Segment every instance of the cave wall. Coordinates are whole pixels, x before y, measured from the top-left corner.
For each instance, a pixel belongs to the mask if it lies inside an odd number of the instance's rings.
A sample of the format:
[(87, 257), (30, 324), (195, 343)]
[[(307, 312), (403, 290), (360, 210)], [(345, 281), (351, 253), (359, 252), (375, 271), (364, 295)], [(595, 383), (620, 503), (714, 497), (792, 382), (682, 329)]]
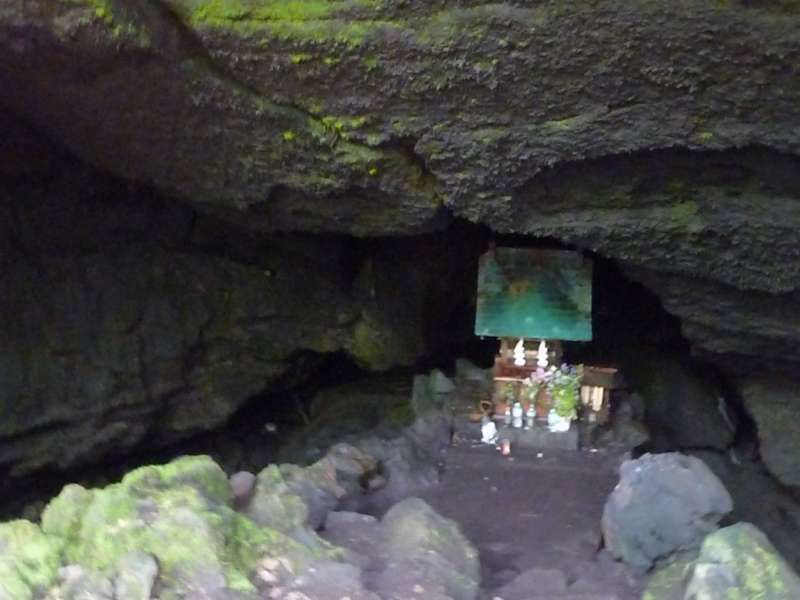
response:
[[(15, 348), (4, 412), (31, 410), (42, 433), (76, 397), (106, 398), (90, 429), (102, 431), (118, 422), (109, 406), (137, 406), (144, 396), (170, 416), (214, 380), (238, 392), (213, 394), (208, 416), (183, 415), (185, 429), (223, 418), (244, 395), (277, 379), (295, 350), (343, 350), (372, 369), (407, 363), (448, 343), (409, 323), (427, 323), (447, 302), (449, 277), (466, 278), (452, 256), (472, 256), (457, 234), (439, 234), (455, 217), (490, 227), (495, 233), (552, 238), (615, 260), (626, 275), (644, 283), (679, 319), (694, 354), (728, 373), (742, 395), (752, 374), (772, 377), (779, 389), (796, 390), (800, 328), (796, 310), (800, 283), (798, 155), (800, 151), (800, 14), (795, 1), (663, 2), (456, 1), (328, 0), (301, 2), (75, 0), (0, 1), (0, 101), (11, 129), (23, 118), (79, 159), (128, 184), (98, 191), (94, 176), (57, 172), (36, 139), (4, 146), (9, 158), (0, 167), (5, 186), (3, 256), (3, 305), (20, 323), (4, 324), (6, 347)], [(96, 390), (20, 401), (35, 379), (58, 381), (60, 388), (82, 390), (91, 380), (76, 373), (100, 363), (118, 370), (133, 399), (124, 400), (117, 379), (97, 379)], [(74, 351), (100, 339), (120, 339), (138, 327), (147, 331), (144, 358), (120, 342), (89, 361)], [(419, 254), (396, 236), (427, 233)], [(251, 241), (261, 233), (322, 236)], [(761, 419), (760, 436), (787, 435)], [(356, 247), (332, 233), (365, 238)], [(130, 434), (111, 434), (109, 447)]]
[(3, 269), (0, 278), (0, 381), (0, 470), (19, 476), (44, 467), (65, 468), (126, 452), (143, 445), (156, 447), (220, 426), (244, 403), (267, 390), (274, 393), (313, 377), (315, 362), (307, 357), (341, 352), (366, 370), (380, 370), (410, 365), (468, 334), (463, 317), (448, 341), (424, 334), (431, 319), (447, 317), (446, 297), (455, 291), (462, 296), (474, 281), (475, 243), (452, 235), (377, 242), (340, 236), (261, 236), (197, 213), (181, 202), (163, 198), (157, 191), (125, 181), (80, 162), (27, 127), (6, 120), (4, 130), (11, 155), (28, 146), (41, 168), (8, 170), (0, 186), (0, 214)]

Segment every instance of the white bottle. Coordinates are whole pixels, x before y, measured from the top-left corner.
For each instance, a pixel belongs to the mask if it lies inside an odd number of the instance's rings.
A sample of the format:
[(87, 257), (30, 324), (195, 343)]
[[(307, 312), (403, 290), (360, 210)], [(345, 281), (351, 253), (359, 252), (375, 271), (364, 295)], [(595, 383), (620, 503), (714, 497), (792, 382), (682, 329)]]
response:
[(504, 416), (504, 423), (507, 427), (512, 425), (512, 410), (510, 405), (506, 403), (506, 406)]
[(517, 401), (514, 403), (512, 411), (512, 426), (515, 428), (523, 428), (523, 417), (524, 411), (521, 403)]
[(534, 427), (536, 413), (534, 409), (533, 404), (531, 404), (528, 409), (525, 415), (525, 429), (530, 429)]

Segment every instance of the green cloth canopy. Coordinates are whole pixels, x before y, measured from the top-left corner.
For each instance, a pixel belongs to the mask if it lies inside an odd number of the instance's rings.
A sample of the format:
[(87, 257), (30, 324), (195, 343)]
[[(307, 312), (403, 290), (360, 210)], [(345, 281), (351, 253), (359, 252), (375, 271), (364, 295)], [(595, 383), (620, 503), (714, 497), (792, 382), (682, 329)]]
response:
[(591, 309), (592, 303), (592, 262), (577, 252), (500, 247), (491, 250), (480, 258), (475, 333), (480, 336), (513, 337), (561, 340), (588, 341), (592, 339)]

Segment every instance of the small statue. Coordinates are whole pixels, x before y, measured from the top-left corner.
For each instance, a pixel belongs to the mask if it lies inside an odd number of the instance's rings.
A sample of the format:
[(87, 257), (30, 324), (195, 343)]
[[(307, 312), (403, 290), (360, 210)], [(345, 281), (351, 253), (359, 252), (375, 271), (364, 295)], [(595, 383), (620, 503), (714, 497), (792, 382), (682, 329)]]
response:
[(545, 340), (541, 340), (539, 346), (537, 354), (537, 366), (543, 369), (547, 367), (549, 363), (548, 358), (548, 350), (547, 345)]
[(526, 365), (525, 354), (524, 342), (523, 338), (520, 338), (513, 351), (514, 361), (515, 366), (521, 367)]
[(482, 437), (481, 442), (488, 444), (495, 445), (498, 440), (498, 433), (497, 428), (493, 420), (487, 416), (483, 417), (481, 429)]

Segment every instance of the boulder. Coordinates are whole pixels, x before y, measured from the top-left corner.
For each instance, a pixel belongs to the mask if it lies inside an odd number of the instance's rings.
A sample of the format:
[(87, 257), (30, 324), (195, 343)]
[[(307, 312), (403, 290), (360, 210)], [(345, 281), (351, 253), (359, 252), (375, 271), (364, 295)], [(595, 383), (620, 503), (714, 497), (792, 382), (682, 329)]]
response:
[(740, 390), (745, 407), (755, 421), (758, 436), (760, 456), (769, 471), (785, 485), (800, 486), (800, 380), (776, 376), (771, 378), (762, 377), (746, 379), (740, 384)]
[(451, 597), (456, 600), (473, 600), (477, 595), (480, 578), (480, 568), (477, 551), (465, 537), (456, 523), (439, 515), (425, 502), (417, 498), (408, 498), (395, 505), (387, 512), (382, 521), (387, 559), (387, 566), (377, 579), (376, 586), (379, 594), (384, 589), (391, 598), (391, 593), (400, 594), (397, 598), (412, 598), (421, 593), (438, 594)]
[(684, 600), (725, 600), (736, 597), (769, 600), (793, 600), (800, 597), (800, 578), (782, 558), (764, 534), (750, 523), (738, 523), (709, 534), (704, 540), (686, 587)]
[(258, 474), (254, 495), (245, 508), (245, 513), (257, 523), (270, 526), (290, 534), (306, 526), (317, 529), (325, 522), (327, 514), (349, 498), (361, 494), (368, 486), (369, 479), (377, 473), (377, 464), (375, 459), (353, 446), (343, 443), (331, 447), (325, 457), (305, 468), (290, 464), (270, 465)]
[(322, 543), (304, 545), (271, 528), (257, 525), (231, 508), (233, 498), (228, 479), (224, 472), (206, 456), (180, 458), (166, 465), (142, 467), (131, 472), (119, 482), (103, 489), (85, 490), (77, 486), (69, 486), (46, 507), (42, 519), (42, 530), (47, 537), (63, 546), (63, 558), (81, 577), (75, 581), (92, 583), (95, 572), (108, 575), (117, 587), (129, 590), (131, 595), (145, 594), (157, 571), (165, 595), (202, 591), (213, 598), (234, 598), (255, 594), (256, 588), (251, 578), (261, 561), (271, 558), (290, 565), (293, 572), (300, 574), (314, 561), (327, 555)]
[(647, 454), (636, 460), (625, 461), (620, 469), (620, 480), (606, 501), (602, 519), (602, 527), (606, 548), (616, 557), (642, 571), (649, 569), (656, 560), (679, 550), (698, 546), (706, 535), (716, 529), (721, 518), (732, 510), (732, 499), (721, 482), (701, 460), (677, 453), (655, 455)]
[(734, 434), (719, 411), (719, 390), (705, 381), (687, 365), (673, 357), (637, 348), (636, 354), (625, 358), (625, 374), (641, 399), (644, 409), (644, 422), (650, 432), (650, 446), (659, 452), (684, 448), (727, 448), (733, 440)]
[(230, 476), (230, 481), (234, 504), (237, 508), (241, 508), (247, 505), (251, 500), (255, 491), (257, 480), (256, 476), (252, 473), (245, 471), (240, 471)]

